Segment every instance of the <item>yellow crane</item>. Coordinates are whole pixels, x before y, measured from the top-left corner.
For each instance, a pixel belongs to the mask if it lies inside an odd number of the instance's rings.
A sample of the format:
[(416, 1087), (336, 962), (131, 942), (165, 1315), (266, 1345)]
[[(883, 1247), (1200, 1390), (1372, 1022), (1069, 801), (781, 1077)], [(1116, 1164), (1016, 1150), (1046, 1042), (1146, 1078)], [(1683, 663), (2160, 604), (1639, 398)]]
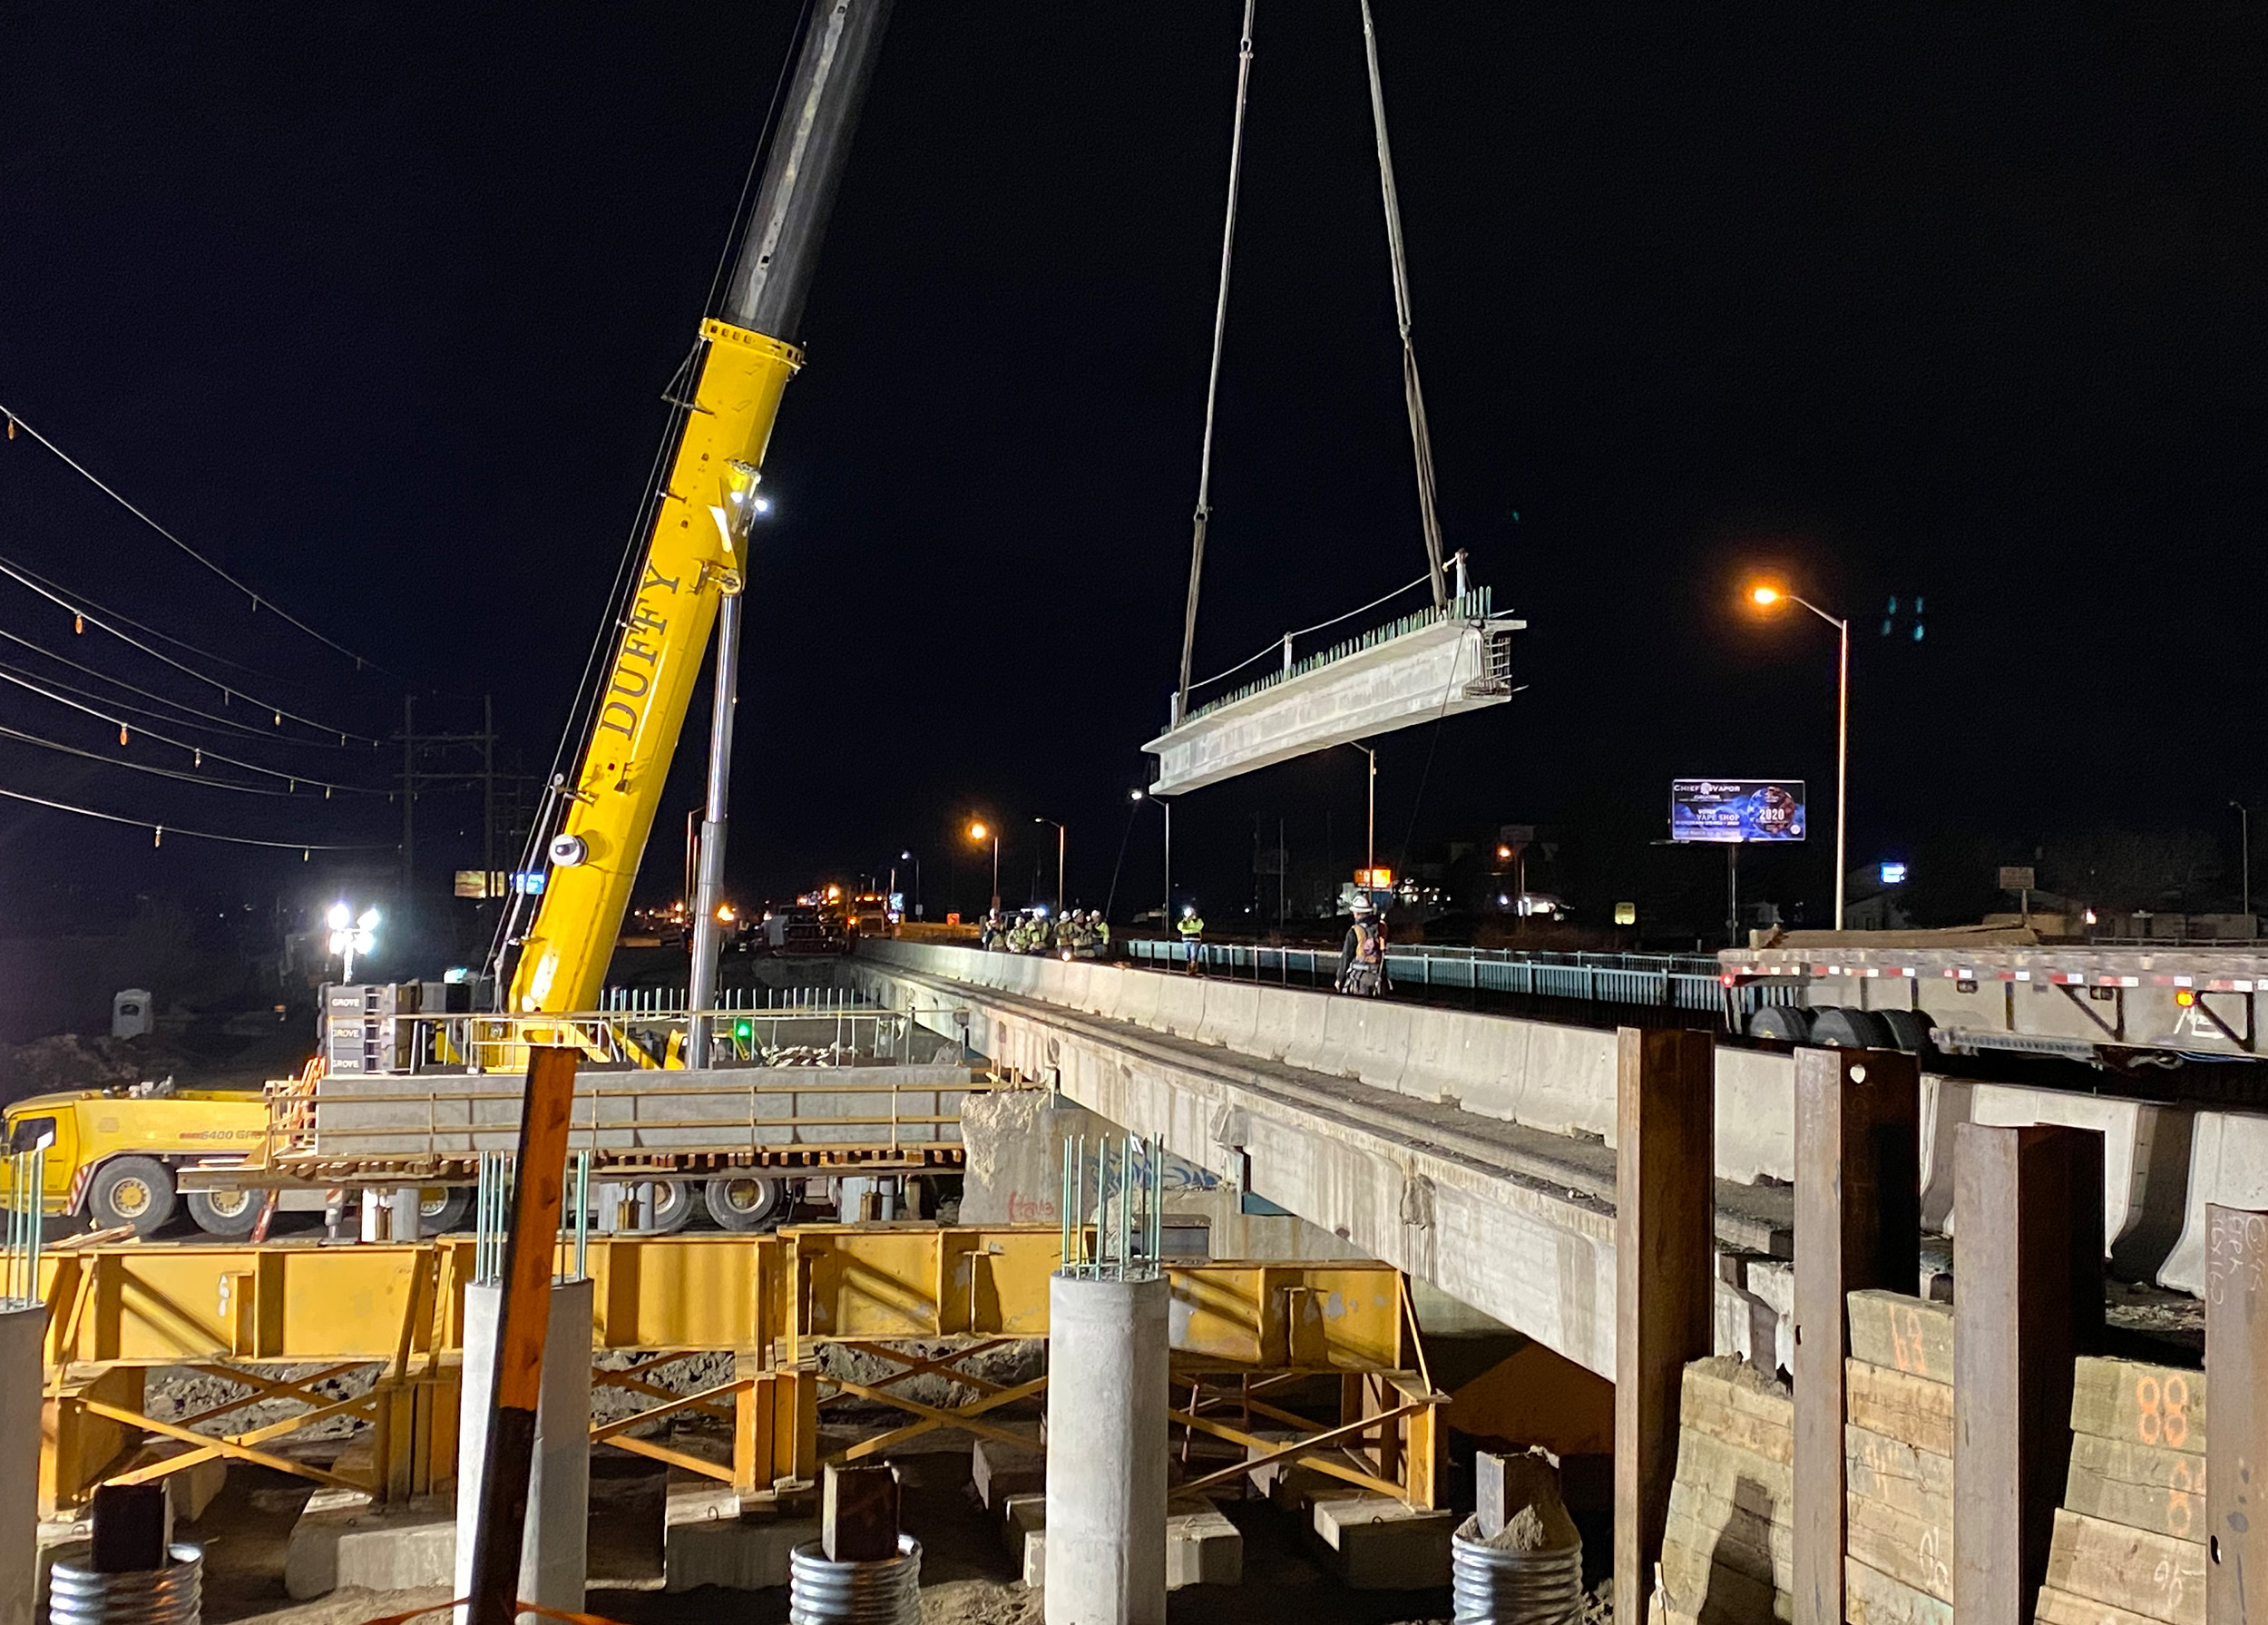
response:
[(756, 200), (719, 310), (701, 323), (678, 438), (594, 691), (587, 695), (573, 772), (555, 778), (539, 829), (549, 872), (524, 935), (513, 936), (518, 914), (508, 915), (499, 954), (519, 950), (503, 1008), (520, 1013), (584, 1012), (595, 1007), (712, 631), (719, 631), (718, 692), (709, 799), (699, 841), (700, 905), (695, 919), (693, 1003), (704, 1007), (712, 997), (718, 943), (716, 888), (721, 882), (739, 597), (749, 581), (748, 525), (765, 504), (758, 491), (762, 462), (783, 393), (803, 357), (791, 341), (890, 7), (888, 0), (817, 0), (787, 87)]

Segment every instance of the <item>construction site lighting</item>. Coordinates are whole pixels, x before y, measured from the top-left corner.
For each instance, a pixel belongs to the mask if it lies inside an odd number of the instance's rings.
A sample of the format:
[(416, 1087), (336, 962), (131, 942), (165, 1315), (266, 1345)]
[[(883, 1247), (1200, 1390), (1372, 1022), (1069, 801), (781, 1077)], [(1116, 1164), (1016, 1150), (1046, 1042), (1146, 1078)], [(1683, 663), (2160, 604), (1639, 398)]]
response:
[(731, 924), (737, 917), (736, 912), (730, 905), (720, 905), (716, 911), (716, 917), (721, 924)]
[(1510, 846), (1500, 844), (1496, 850), (1496, 856), (1501, 860), (1508, 860), (1514, 856)]

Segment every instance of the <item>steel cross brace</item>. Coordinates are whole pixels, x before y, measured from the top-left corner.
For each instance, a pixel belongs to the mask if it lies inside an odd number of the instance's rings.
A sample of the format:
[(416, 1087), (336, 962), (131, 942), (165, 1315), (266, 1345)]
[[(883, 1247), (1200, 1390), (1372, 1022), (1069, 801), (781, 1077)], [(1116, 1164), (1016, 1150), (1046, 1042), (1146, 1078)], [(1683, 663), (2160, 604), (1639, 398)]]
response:
[(1169, 1412), (1169, 1420), (1260, 1453), (1230, 1466), (1187, 1482), (1180, 1490), (1193, 1493), (1242, 1475), (1252, 1468), (1291, 1455), (1315, 1470), (1407, 1502), (1410, 1496), (1404, 1486), (1309, 1453), (1320, 1446), (1354, 1437), (1431, 1407), (1435, 1399), (1411, 1401), (1399, 1407), (1279, 1444), (1191, 1413)]
[(1046, 1389), (1048, 1379), (1045, 1375), (1020, 1385), (997, 1390), (966, 1408), (948, 1409), (926, 1405), (869, 1385), (836, 1378), (826, 1378), (845, 1392), (912, 1414), (922, 1420), (855, 1444), (827, 1459), (834, 1463), (857, 1461), (938, 1427), (959, 1427), (978, 1435), (1029, 1448), (1032, 1440), (977, 1418), (983, 1413)]

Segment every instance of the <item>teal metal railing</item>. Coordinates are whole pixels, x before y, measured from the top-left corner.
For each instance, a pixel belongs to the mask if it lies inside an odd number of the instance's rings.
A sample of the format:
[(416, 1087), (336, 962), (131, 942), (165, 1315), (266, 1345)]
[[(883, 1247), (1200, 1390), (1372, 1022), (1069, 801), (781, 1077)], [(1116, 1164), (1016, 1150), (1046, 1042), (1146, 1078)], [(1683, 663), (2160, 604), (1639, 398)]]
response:
[(1218, 710), (1358, 653), (1448, 621), (1483, 620), (1491, 613), (1492, 589), (1483, 585), (1454, 598), (1445, 606), (1425, 608), (1288, 664), (1192, 708), (1175, 726), (1179, 727)]

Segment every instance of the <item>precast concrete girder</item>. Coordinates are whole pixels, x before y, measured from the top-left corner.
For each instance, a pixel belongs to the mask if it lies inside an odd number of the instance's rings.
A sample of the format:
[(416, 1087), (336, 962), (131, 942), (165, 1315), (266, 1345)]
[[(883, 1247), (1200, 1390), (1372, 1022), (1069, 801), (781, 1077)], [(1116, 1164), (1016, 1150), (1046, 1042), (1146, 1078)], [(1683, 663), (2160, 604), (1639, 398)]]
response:
[(1160, 761), (1152, 793), (1175, 796), (1295, 758), (1433, 720), (1503, 703), (1510, 697), (1509, 637), (1527, 623), (1515, 618), (1485, 615), (1444, 618), (1296, 667), (1228, 700), (1198, 710), (1143, 747)]

